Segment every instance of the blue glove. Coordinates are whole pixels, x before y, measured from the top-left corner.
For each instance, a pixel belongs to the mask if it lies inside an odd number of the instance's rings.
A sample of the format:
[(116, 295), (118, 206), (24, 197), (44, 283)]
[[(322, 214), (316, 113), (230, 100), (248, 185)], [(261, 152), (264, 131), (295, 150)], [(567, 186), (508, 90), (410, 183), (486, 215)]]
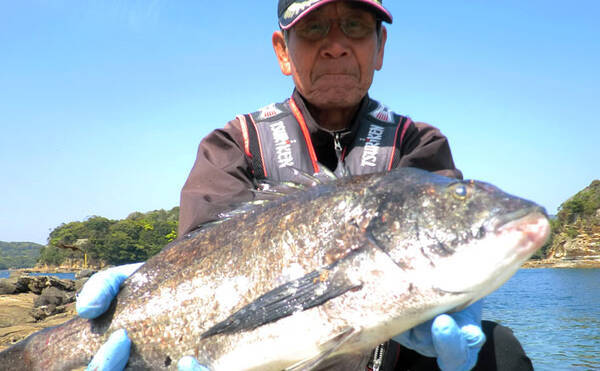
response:
[(104, 371), (123, 370), (125, 367), (129, 358), (131, 342), (127, 335), (126, 330), (122, 329), (113, 333), (105, 344), (103, 344), (86, 369), (86, 371)]
[[(125, 367), (129, 358), (131, 342), (127, 335), (126, 330), (122, 329), (117, 331), (110, 336), (108, 341), (100, 348), (85, 371), (110, 371), (123, 370)], [(191, 356), (187, 356), (180, 359), (177, 365), (179, 371), (209, 371), (209, 369), (199, 364), (195, 358)]]
[[(144, 263), (136, 263), (110, 268), (95, 274), (86, 282), (81, 291), (77, 296), (76, 307), (79, 316), (90, 319), (96, 318), (106, 311), (119, 291), (120, 285)], [(105, 344), (101, 347), (87, 367), (86, 371), (110, 371), (123, 370), (127, 363), (130, 353), (131, 342), (127, 335), (126, 330), (122, 329), (113, 333)], [(199, 364), (194, 357), (188, 356), (181, 359), (178, 363), (178, 371), (210, 371), (205, 367)]]
[(115, 296), (118, 294), (121, 284), (131, 275), (145, 263), (136, 263), (134, 264), (122, 265), (104, 270), (95, 274), (86, 282), (81, 291), (77, 296), (76, 303), (76, 308), (78, 315), (84, 318), (92, 319), (98, 317), (107, 310)]
[(437, 358), (437, 363), (441, 370), (471, 370), (477, 362), (478, 354), (486, 339), (481, 328), (482, 299), (459, 312), (437, 316), (432, 320), (428, 321), (392, 338), (394, 340), (406, 347), (412, 349), (425, 356)]

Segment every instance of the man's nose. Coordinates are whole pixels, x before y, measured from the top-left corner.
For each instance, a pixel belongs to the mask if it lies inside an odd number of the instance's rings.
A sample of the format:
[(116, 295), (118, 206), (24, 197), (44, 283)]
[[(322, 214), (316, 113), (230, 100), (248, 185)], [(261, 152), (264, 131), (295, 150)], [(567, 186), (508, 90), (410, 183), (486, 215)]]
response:
[(331, 28), (329, 32), (323, 41), (324, 41), (321, 53), (322, 56), (328, 58), (334, 58), (334, 59), (343, 57), (349, 55), (349, 40), (343, 32), (339, 26), (338, 22), (332, 22)]

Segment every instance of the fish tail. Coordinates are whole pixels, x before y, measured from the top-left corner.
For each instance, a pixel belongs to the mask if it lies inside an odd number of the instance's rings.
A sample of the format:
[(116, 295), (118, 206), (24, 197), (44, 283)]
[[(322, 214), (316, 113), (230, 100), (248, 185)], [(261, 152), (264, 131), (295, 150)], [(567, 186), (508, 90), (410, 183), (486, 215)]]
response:
[[(89, 327), (86, 320), (76, 318), (61, 325), (45, 329), (31, 335), (22, 341), (1, 352), (0, 353), (0, 371), (27, 370), (35, 371), (65, 370), (87, 366), (95, 349), (88, 347), (78, 347), (82, 343), (81, 330), (85, 327)], [(84, 339), (91, 343), (98, 343), (97, 337)]]
[(32, 365), (28, 361), (30, 358), (27, 352), (27, 346), (29, 338), (16, 344), (5, 350), (0, 352), (0, 370), (28, 370), (32, 369)]

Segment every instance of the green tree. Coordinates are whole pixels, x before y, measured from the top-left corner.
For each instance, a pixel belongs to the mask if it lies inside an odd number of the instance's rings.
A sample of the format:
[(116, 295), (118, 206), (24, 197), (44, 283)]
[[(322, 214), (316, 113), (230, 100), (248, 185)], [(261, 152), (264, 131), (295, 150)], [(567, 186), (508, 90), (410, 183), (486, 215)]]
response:
[(50, 233), (48, 248), (45, 249), (39, 261), (49, 264), (59, 264), (74, 254), (59, 248), (65, 245), (81, 247), (85, 250), (89, 258), (111, 264), (120, 264), (132, 262), (143, 261), (158, 253), (163, 247), (177, 237), (179, 207), (169, 210), (157, 210), (145, 213), (137, 212), (130, 213), (124, 220), (112, 220), (99, 216), (93, 216), (82, 222), (73, 222), (62, 224)]
[(0, 269), (17, 268), (25, 268), (34, 266), (44, 245), (28, 242), (8, 242), (0, 241)]

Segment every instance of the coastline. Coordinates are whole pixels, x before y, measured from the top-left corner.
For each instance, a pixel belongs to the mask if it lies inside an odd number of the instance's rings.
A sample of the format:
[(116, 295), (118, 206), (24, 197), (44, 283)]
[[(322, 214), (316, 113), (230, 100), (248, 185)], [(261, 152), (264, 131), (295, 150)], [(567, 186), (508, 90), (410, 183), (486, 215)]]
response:
[(25, 268), (13, 268), (5, 269), (13, 273), (73, 273), (77, 273), (84, 270), (90, 270), (97, 271), (103, 269), (99, 267), (91, 266), (87, 268), (84, 268), (80, 266), (59, 266), (55, 267), (51, 266), (44, 266), (40, 267), (36, 266), (35, 267)]
[(600, 259), (539, 259), (535, 260), (530, 260), (526, 262), (522, 265), (522, 268), (532, 269), (539, 268), (561, 268), (578, 269), (596, 269), (600, 268)]

